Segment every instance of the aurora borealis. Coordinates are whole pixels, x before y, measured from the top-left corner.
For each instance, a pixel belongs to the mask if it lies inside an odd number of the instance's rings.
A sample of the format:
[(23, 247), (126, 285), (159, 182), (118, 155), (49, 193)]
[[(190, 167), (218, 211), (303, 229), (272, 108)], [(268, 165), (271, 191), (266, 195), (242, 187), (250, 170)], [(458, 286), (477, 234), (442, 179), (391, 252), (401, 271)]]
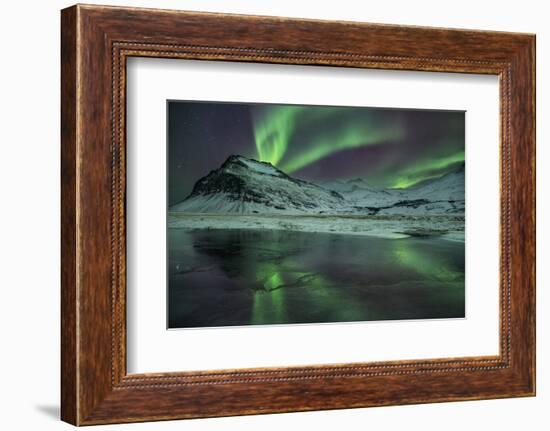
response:
[[(465, 192), (465, 112), (453, 111), (215, 102), (168, 101), (167, 136), (168, 203), (167, 228), (168, 328), (304, 324), (412, 319), (457, 318), (465, 317), (465, 246), (464, 226)], [(287, 175), (255, 161), (269, 162)], [(444, 176), (441, 180), (422, 182)]]
[(465, 112), (450, 111), (293, 105), (168, 101), (168, 152), (169, 204), (180, 201), (188, 195), (197, 179), (218, 168), (230, 154), (234, 154), (269, 162), (292, 176), (317, 183), (361, 177), (376, 187), (404, 188), (424, 180), (440, 176), (455, 169), (464, 162), (465, 124)]
[[(403, 136), (403, 130), (399, 121), (392, 124), (372, 111), (368, 113), (357, 109), (349, 108), (294, 106), (275, 106), (254, 110), (253, 117), (254, 134), (258, 157), (262, 161), (267, 161), (280, 168), (287, 173), (293, 173), (337, 152), (358, 147), (382, 143), (398, 139)], [(304, 145), (293, 152), (287, 151), (293, 138)], [(322, 125), (326, 122), (331, 122), (332, 126), (325, 130)]]

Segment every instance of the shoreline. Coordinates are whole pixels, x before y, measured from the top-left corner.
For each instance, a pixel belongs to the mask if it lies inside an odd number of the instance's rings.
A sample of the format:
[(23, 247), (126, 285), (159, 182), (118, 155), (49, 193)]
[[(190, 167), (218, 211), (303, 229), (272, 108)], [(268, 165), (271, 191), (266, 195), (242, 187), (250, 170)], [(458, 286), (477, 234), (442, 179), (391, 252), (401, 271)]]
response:
[(168, 212), (168, 229), (188, 229), (192, 230), (203, 229), (209, 230), (220, 229), (258, 229), (321, 233), (329, 233), (351, 235), (361, 235), (395, 239), (412, 237), (435, 238), (440, 238), (452, 241), (464, 242), (464, 216), (459, 215), (387, 216), (331, 215), (290, 215), (230, 214)]

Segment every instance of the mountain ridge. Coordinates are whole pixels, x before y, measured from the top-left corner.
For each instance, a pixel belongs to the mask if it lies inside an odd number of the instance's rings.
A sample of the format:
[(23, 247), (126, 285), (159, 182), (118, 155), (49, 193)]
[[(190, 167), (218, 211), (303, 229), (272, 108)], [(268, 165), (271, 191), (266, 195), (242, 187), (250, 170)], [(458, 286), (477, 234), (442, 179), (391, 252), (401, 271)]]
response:
[(319, 185), (308, 181), (292, 177), (269, 163), (255, 160), (238, 155), (230, 155), (218, 169), (214, 169), (196, 182), (191, 193), (182, 201), (171, 206), (169, 210), (175, 212), (204, 213), (249, 214), (315, 214), (390, 215), (459, 214), (464, 212), (464, 169), (452, 172), (415, 187), (404, 189), (377, 189), (369, 185), (365, 180), (358, 178)]
[(193, 212), (236, 213), (308, 213), (319, 211), (325, 211), (344, 203), (344, 199), (339, 193), (325, 189), (318, 185), (299, 179), (291, 177), (268, 162), (261, 162), (236, 155), (231, 155), (222, 165), (197, 181), (190, 195), (181, 202), (169, 208), (173, 211)]

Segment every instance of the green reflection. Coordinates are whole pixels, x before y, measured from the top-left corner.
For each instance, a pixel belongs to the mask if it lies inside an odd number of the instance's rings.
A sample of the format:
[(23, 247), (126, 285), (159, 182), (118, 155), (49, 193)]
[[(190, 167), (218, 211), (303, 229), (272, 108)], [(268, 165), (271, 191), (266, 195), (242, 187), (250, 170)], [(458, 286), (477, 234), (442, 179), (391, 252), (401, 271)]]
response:
[(439, 238), (416, 238), (388, 239), (349, 235), (270, 231), (197, 231), (184, 235), (179, 231), (171, 231), (171, 262), (187, 262), (185, 271), (172, 269), (170, 276), (170, 327), (184, 327), (365, 321), (374, 320), (464, 317), (464, 244)]
[(426, 278), (434, 279), (440, 281), (455, 281), (463, 278), (463, 271), (458, 271), (457, 268), (453, 267), (445, 256), (441, 255), (439, 257), (429, 250), (425, 250), (422, 246), (415, 246), (411, 240), (400, 240), (398, 239), (393, 241), (393, 251), (396, 258), (400, 265), (410, 269), (422, 275)]
[[(315, 321), (316, 316), (328, 316), (335, 321), (353, 321), (373, 318), (372, 317), (365, 304), (361, 304), (354, 295), (342, 290), (337, 281), (331, 280), (319, 273), (314, 273), (306, 271), (300, 266), (285, 261), (278, 267), (272, 264), (258, 263), (256, 279), (260, 288), (253, 292), (251, 322), (253, 324), (263, 324), (286, 323), (290, 321), (300, 322)], [(297, 310), (288, 309), (287, 299), (295, 299), (300, 298), (303, 305), (300, 311), (304, 314), (297, 315)]]
[(258, 289), (253, 292), (253, 298), (251, 324), (279, 323), (285, 323), (288, 319), (285, 306), (285, 291), (280, 287), (284, 285), (284, 278), (275, 265), (269, 264), (258, 264), (257, 269), (256, 280), (264, 289)]
[(452, 304), (458, 309), (464, 306), (464, 267), (456, 264), (460, 259), (463, 263), (463, 255), (453, 257), (449, 254), (435, 254), (427, 248), (418, 245), (422, 240), (415, 243), (409, 240), (394, 240), (394, 254), (398, 262), (404, 269), (408, 269), (418, 275), (409, 279), (411, 286), (417, 284), (427, 289), (431, 292), (428, 297), (430, 302), (434, 304)]

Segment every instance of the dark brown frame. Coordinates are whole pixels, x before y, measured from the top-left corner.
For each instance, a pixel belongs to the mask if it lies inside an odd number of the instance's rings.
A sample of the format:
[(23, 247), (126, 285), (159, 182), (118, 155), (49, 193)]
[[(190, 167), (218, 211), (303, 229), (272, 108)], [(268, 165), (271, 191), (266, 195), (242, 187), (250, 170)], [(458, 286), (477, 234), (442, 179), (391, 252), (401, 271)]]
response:
[[(535, 35), (413, 27), (125, 8), (77, 5), (62, 11), (61, 48), (62, 91), (61, 95), (62, 161), (62, 374), (61, 419), (76, 425), (328, 409), (525, 396), (535, 395)], [(125, 362), (125, 151), (125, 66), (128, 56), (136, 56), (351, 67), (492, 74), (500, 76), (501, 160), (501, 208), (500, 355), (492, 357), (470, 357), (412, 361), (344, 364), (321, 366), (127, 375)]]

